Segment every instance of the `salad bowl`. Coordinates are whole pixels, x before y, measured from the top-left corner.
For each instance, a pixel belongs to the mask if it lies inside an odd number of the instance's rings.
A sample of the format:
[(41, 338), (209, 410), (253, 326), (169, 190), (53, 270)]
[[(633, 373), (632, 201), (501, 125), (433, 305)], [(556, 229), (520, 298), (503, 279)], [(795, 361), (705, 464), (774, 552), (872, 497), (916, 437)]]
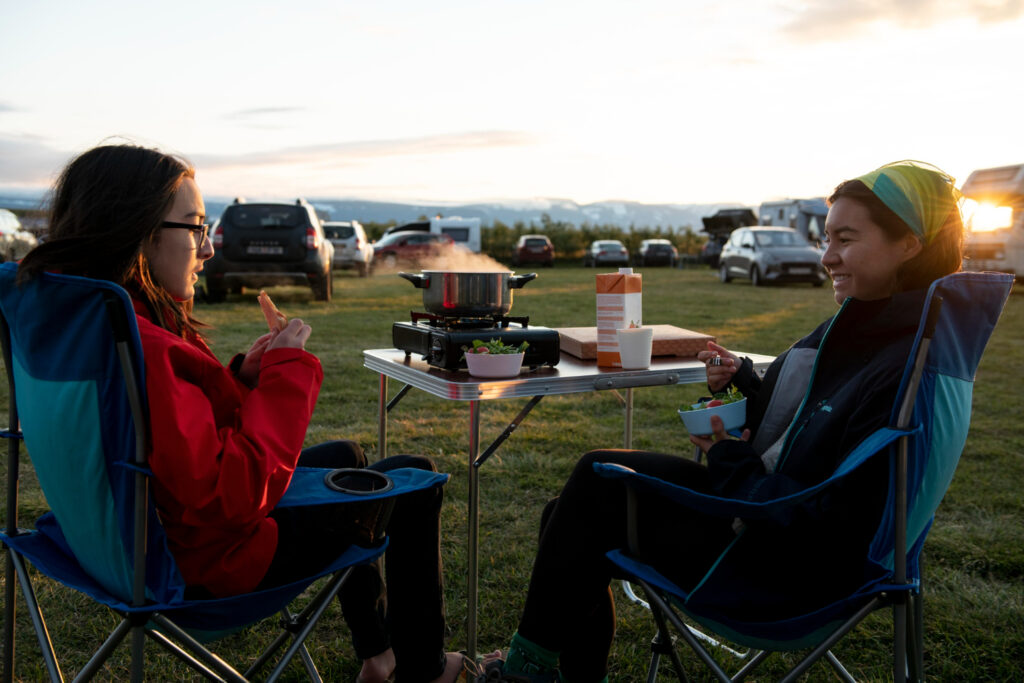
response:
[(677, 411), (686, 428), (691, 434), (704, 435), (712, 433), (711, 420), (712, 415), (718, 415), (722, 420), (726, 431), (742, 428), (746, 421), (746, 403), (747, 399), (737, 392), (730, 394), (722, 394), (710, 399), (703, 400)]

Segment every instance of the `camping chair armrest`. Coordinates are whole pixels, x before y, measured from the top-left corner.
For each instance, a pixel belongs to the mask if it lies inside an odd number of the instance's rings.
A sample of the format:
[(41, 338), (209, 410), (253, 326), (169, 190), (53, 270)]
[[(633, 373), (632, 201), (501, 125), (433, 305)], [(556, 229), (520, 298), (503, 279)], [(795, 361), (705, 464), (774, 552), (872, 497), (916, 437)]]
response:
[(635, 471), (625, 466), (613, 463), (593, 463), (594, 472), (603, 477), (622, 480), (628, 487), (644, 494), (655, 494), (706, 514), (726, 518), (762, 518), (776, 511), (791, 507), (814, 495), (853, 472), (869, 459), (881, 453), (889, 453), (888, 446), (898, 439), (922, 431), (920, 425), (906, 430), (883, 428), (866, 437), (845, 459), (829, 478), (815, 485), (781, 497), (760, 501), (751, 501), (717, 496), (701, 492)]
[(385, 473), (394, 483), (394, 488), (362, 494), (353, 494), (341, 492), (328, 487), (325, 482), (325, 477), (334, 470), (326, 468), (296, 467), (289, 486), (276, 507), (292, 507), (336, 503), (361, 502), (390, 497), (444, 485), (450, 478), (449, 474), (414, 468), (398, 468)]

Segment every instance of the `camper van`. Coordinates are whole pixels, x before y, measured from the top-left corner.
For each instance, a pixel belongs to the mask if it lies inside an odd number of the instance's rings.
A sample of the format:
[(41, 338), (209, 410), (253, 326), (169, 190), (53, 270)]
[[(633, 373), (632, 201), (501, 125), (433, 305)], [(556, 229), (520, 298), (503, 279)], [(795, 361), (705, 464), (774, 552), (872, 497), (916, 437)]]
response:
[(428, 220), (411, 222), (394, 226), (385, 230), (384, 235), (401, 231), (416, 230), (448, 235), (459, 245), (475, 253), (480, 253), (482, 249), (481, 232), (481, 220), (477, 218), (446, 217), (436, 216)]
[(793, 228), (812, 244), (818, 243), (824, 233), (824, 225), (828, 210), (825, 200), (821, 198), (809, 199), (783, 199), (764, 202), (759, 207), (759, 224), (766, 226), (776, 226)]
[(1024, 164), (976, 170), (965, 181), (961, 190), (966, 199), (964, 210), (967, 233), (965, 241), (966, 259), (964, 265), (965, 269), (975, 271), (992, 270), (1014, 274), (1017, 280), (1024, 280)]

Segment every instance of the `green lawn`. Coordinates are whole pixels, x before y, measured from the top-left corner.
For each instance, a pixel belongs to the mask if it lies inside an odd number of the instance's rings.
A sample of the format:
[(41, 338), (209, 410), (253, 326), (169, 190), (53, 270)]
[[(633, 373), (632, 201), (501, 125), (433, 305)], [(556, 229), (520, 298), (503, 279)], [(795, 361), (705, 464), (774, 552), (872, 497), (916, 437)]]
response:
[[(1024, 298), (1016, 294), (1010, 300), (979, 370), (972, 431), (954, 484), (939, 511), (924, 554), (926, 566), (926, 670), (936, 681), (1021, 680), (1024, 649), (1024, 434), (1019, 421), (1024, 411)], [(537, 523), (543, 503), (556, 494), (580, 454), (590, 449), (621, 445), (623, 409), (612, 392), (546, 397), (481, 471), (480, 649), (504, 647), (516, 624), (535, 551)], [(422, 307), (421, 292), (393, 274), (360, 279), (349, 272), (338, 272), (333, 303), (312, 302), (307, 288), (272, 289), (275, 301), (288, 316), (304, 318), (314, 329), (307, 348), (324, 362), (325, 381), (306, 443), (341, 437), (357, 439), (372, 454), (377, 442), (377, 376), (362, 367), (361, 349), (390, 347), (390, 325)], [(722, 286), (711, 269), (644, 269), (644, 322), (675, 325), (715, 335), (728, 348), (775, 355), (835, 310), (830, 289), (805, 285), (759, 288), (740, 282)], [(465, 646), (466, 406), (411, 391), (392, 412), (389, 421), (390, 452), (424, 453), (452, 474), (442, 518), (450, 649)], [(512, 313), (552, 327), (594, 324), (594, 271), (559, 264), (516, 293)], [(67, 674), (78, 670), (115, 618), (74, 594), (42, 581), (38, 592)], [(675, 410), (703, 392), (699, 385), (642, 389), (635, 392), (634, 446), (689, 455), (692, 450)], [(198, 305), (196, 315), (213, 326), (209, 334), (217, 354), (226, 361), (265, 329), (253, 292), (246, 291), (217, 306)], [(623, 600), (616, 586), (619, 629), (611, 660), (613, 682), (643, 680), (652, 628), (645, 612)], [(885, 646), (892, 630), (887, 612), (871, 617), (835, 651), (860, 680), (888, 680), (892, 666)], [(311, 646), (327, 680), (351, 680), (358, 669), (339, 610), (333, 609)], [(41, 661), (22, 609), (19, 624), (18, 678), (31, 681), (42, 676)], [(489, 443), (526, 401), (488, 401), (482, 409), (482, 442)], [(255, 651), (248, 641), (265, 641), (270, 630), (257, 628), (219, 644), (232, 662)], [(23, 524), (45, 508), (27, 466), (22, 485)], [(151, 648), (154, 680), (178, 679), (186, 675), (175, 661)], [(105, 677), (124, 678), (126, 658), (117, 656)], [(754, 680), (773, 680), (781, 669), (768, 664)], [(818, 664), (809, 678), (829, 680), (827, 668)]]

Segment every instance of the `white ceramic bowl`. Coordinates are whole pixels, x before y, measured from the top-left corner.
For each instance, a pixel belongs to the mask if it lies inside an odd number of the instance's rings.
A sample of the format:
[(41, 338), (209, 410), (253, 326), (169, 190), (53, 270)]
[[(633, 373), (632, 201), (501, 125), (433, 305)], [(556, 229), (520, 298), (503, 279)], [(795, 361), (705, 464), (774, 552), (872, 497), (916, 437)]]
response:
[(470, 374), (477, 377), (494, 378), (505, 378), (517, 376), (521, 370), (524, 353), (510, 354), (466, 353), (467, 366)]
[(725, 431), (741, 428), (746, 423), (746, 397), (738, 401), (709, 408), (694, 410), (678, 410), (679, 415), (688, 431), (695, 435), (704, 435), (712, 433), (710, 419), (712, 415), (717, 415), (723, 420)]

